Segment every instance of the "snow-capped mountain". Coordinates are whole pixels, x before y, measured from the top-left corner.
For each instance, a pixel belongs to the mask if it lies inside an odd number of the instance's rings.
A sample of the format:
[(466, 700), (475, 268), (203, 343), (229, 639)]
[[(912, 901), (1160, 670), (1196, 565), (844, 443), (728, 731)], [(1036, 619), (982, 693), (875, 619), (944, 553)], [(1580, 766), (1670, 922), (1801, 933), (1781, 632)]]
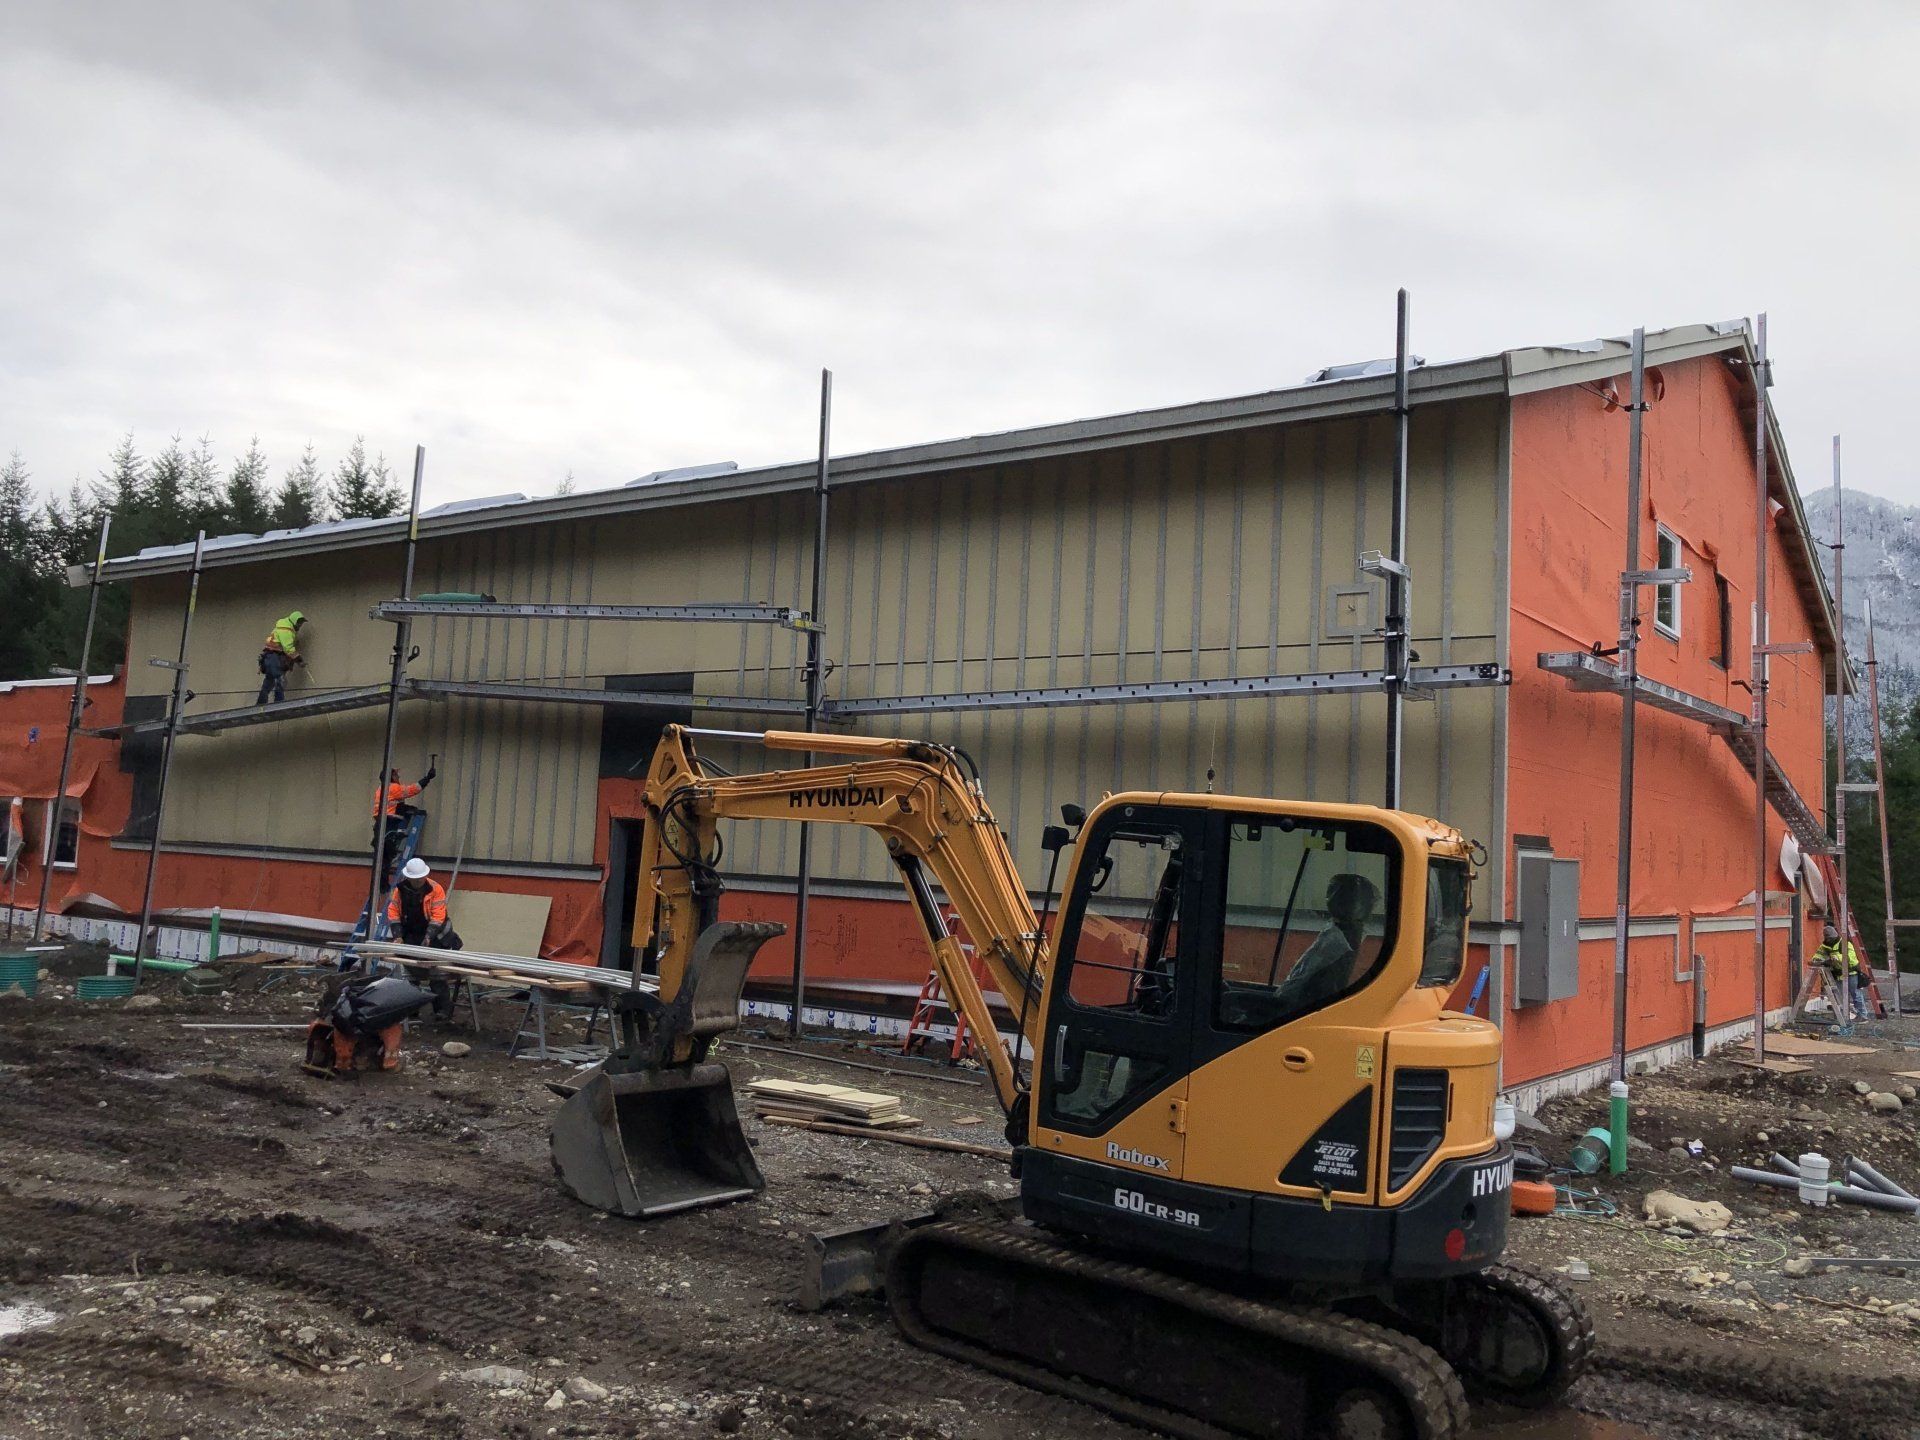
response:
[[(1880, 670), (1882, 714), (1891, 725), (1895, 708), (1910, 705), (1920, 694), (1920, 509), (1856, 490), (1845, 490), (1845, 544), (1844, 625), (1851, 657), (1864, 687), (1867, 646), (1866, 611), (1870, 603)], [(1834, 499), (1831, 488), (1822, 487), (1802, 497), (1810, 528), (1821, 544), (1818, 548), (1831, 586), (1833, 577)], [(1849, 754), (1871, 753), (1864, 693), (1848, 706)]]

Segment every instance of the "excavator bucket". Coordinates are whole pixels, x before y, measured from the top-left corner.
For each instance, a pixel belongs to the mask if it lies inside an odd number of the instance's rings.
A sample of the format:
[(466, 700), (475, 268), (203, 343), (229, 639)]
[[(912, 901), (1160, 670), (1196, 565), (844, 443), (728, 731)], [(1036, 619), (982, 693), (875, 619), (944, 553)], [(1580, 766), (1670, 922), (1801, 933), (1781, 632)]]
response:
[(563, 1187), (581, 1201), (610, 1213), (642, 1219), (749, 1197), (766, 1185), (740, 1123), (726, 1066), (704, 1058), (672, 1061), (681, 1040), (690, 1038), (693, 1057), (704, 1057), (712, 1038), (737, 1026), (740, 993), (754, 953), (785, 927), (767, 923), (717, 923), (700, 934), (677, 997), (668, 1003), (642, 996), (634, 1032), (557, 1112), (550, 1131), (551, 1157)]

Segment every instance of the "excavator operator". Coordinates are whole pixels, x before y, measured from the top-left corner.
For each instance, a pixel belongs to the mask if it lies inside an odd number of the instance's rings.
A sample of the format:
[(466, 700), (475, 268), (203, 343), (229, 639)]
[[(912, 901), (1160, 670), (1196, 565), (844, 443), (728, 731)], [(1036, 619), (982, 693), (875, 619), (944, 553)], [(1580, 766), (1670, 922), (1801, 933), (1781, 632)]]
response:
[(1359, 874), (1344, 872), (1332, 877), (1326, 890), (1326, 907), (1329, 923), (1301, 955), (1279, 987), (1276, 998), (1286, 1013), (1302, 1013), (1326, 1003), (1346, 988), (1352, 975), (1352, 962), (1360, 950), (1366, 924), (1378, 906), (1379, 892), (1371, 880)]

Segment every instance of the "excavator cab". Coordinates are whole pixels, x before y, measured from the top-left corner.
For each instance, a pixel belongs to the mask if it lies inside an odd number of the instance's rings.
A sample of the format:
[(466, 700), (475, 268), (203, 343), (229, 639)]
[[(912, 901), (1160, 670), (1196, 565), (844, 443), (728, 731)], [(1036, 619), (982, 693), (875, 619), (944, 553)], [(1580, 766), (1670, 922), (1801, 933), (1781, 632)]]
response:
[(1454, 1203), (1503, 1176), (1507, 1155), (1492, 1134), (1499, 1042), (1490, 1023), (1443, 1012), (1463, 964), (1472, 879), (1466, 844), (1455, 832), (1408, 815), (1361, 806), (1147, 793), (1110, 798), (1084, 828), (1057, 928), (1022, 1157), (1022, 1202), (1030, 1219), (1177, 1261), (1282, 1280), (1373, 1280), (1464, 1272), (1500, 1252), (1506, 1207)]

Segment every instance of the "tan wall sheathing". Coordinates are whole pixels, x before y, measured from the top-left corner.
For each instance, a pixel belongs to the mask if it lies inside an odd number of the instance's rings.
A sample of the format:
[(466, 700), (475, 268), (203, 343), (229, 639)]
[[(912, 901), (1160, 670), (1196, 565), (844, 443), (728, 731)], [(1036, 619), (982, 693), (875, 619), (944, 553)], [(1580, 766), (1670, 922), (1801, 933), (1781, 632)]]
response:
[[(1328, 635), (1330, 587), (1360, 583), (1357, 554), (1389, 545), (1392, 440), (1389, 420), (1305, 424), (848, 487), (835, 492), (825, 605), (830, 698), (1376, 667), (1379, 642)], [(1382, 701), (1367, 695), (915, 715), (863, 722), (860, 729), (941, 738), (972, 752), (1032, 884), (1045, 878), (1036, 837), (1066, 799), (1091, 804), (1110, 788), (1201, 788), (1211, 764), (1217, 789), (1377, 801), (1382, 785)], [(482, 533), (422, 544), (418, 590), (485, 590), (504, 600), (602, 604), (753, 599), (805, 606), (811, 583), (811, 498), (791, 495)], [(599, 715), (589, 707), (410, 702), (398, 752), (409, 769), (437, 749), (436, 824), (478, 807), (469, 852), (478, 859), (581, 864), (593, 859)], [(364, 847), (382, 715), (379, 710), (183, 741), (167, 824), (170, 838), (322, 848)], [(801, 696), (804, 641), (777, 627), (434, 620), (417, 626), (415, 676), (598, 685), (605, 675), (692, 671), (699, 694)], [(1503, 401), (1484, 400), (1422, 410), (1415, 421), (1410, 487), (1415, 646), (1424, 664), (1496, 661), (1498, 431)], [(253, 693), (257, 649), (271, 619), (296, 605), (310, 613), (311, 685), (373, 684), (384, 677), (392, 629), (365, 612), (396, 589), (398, 548), (208, 572), (195, 633), (195, 689)], [(1475, 689), (1408, 706), (1406, 803), (1491, 838), (1496, 691)], [(137, 587), (132, 693), (164, 690), (167, 675), (144, 664), (177, 638), (178, 580)], [(795, 863), (795, 826), (732, 827), (727, 866), (734, 874), (790, 875)], [(825, 830), (816, 849), (822, 878), (892, 883), (883, 850), (864, 835)], [(784, 722), (715, 714), (701, 723), (753, 729)], [(765, 762), (713, 745), (727, 765)], [(193, 708), (233, 704), (233, 692)]]

